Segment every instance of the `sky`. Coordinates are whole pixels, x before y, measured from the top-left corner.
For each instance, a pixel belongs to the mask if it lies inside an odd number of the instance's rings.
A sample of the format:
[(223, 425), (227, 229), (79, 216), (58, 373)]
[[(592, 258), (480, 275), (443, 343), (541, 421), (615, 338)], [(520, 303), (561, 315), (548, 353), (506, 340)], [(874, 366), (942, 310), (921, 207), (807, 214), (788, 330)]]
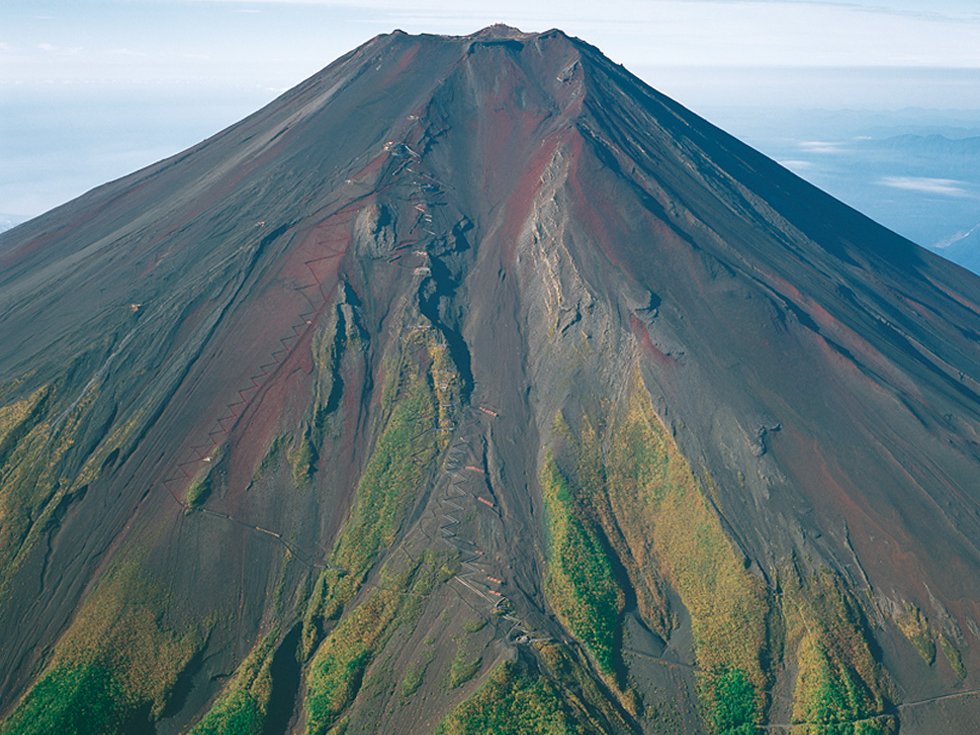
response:
[(600, 46), (611, 58), (628, 66), (951, 67), (980, 68), (980, 4), (973, 0), (855, 0), (851, 2), (805, 2), (798, 0), (538, 0), (497, 0), (491, 3), (466, 0), (106, 0), (3, 0), (0, 4), (0, 84), (57, 82), (66, 83), (153, 80), (291, 85), (371, 36), (398, 27), (410, 32), (467, 33), (498, 20), (529, 30), (544, 30), (556, 26)]
[(593, 44), (666, 93), (702, 113), (736, 105), (747, 108), (792, 107), (980, 110), (980, 2), (976, 0), (853, 0), (849, 2), (805, 2), (798, 0), (496, 0), (490, 3), (468, 0), (53, 0), (0, 0), (0, 213), (35, 215), (102, 182), (186, 147), (244, 116), (374, 35), (399, 28), (409, 32), (470, 33), (493, 22), (505, 22), (529, 31), (558, 27)]

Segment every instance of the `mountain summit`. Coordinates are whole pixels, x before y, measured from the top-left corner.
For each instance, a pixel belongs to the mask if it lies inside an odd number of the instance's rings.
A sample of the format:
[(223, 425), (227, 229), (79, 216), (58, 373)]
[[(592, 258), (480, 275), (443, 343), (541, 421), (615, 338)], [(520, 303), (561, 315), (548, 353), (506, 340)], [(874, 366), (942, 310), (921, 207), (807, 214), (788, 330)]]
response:
[(465, 38), (392, 33), (372, 39), (253, 115), (187, 151), (97, 189), (0, 237), (0, 733), (757, 733), (966, 733), (975, 723), (980, 655), (980, 520), (976, 482), (980, 474), (980, 279), (873, 223), (647, 86), (594, 48), (555, 30), (535, 35), (497, 25)]

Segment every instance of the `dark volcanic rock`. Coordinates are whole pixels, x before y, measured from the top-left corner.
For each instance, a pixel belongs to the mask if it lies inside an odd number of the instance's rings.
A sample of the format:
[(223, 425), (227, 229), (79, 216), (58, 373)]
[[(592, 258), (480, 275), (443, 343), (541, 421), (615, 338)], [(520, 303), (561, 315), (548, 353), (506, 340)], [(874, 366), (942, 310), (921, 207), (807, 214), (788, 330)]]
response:
[(498, 732), (519, 721), (531, 732), (748, 732), (797, 724), (814, 732), (970, 732), (976, 710), (980, 606), (979, 279), (866, 219), (655, 91), (578, 39), (495, 26), (468, 37), (385, 35), (371, 40), (258, 112), (188, 151), (124, 177), (0, 236), (0, 711), (4, 732), (434, 732)]

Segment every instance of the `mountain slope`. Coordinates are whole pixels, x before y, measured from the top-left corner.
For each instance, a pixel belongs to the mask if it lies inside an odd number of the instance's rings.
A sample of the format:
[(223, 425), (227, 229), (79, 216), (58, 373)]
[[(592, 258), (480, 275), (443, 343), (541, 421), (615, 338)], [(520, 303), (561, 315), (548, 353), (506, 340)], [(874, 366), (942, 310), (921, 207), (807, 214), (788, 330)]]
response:
[(509, 732), (687, 732), (748, 733), (764, 725), (816, 732), (967, 732), (977, 701), (980, 318), (977, 277), (888, 232), (652, 90), (580, 40), (494, 27), (466, 37), (387, 35), (371, 40), (254, 115), (186, 152), (103, 187), (0, 236), (0, 569), (0, 702), (5, 732)]

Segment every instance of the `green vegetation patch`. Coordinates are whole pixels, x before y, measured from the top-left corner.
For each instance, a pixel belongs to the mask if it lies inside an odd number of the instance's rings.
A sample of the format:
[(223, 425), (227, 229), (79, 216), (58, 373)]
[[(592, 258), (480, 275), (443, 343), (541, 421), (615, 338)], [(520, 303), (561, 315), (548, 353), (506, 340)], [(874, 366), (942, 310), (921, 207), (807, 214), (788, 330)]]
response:
[[(61, 395), (62, 386), (52, 384), (38, 389), (25, 398), (0, 407), (0, 596), (7, 594), (9, 582), (61, 510), (103, 471), (107, 459), (134, 435), (146, 413), (137, 408), (128, 419), (117, 418), (98, 438), (98, 446), (86, 456), (85, 449), (95, 437), (87, 435), (94, 428), (88, 423), (105, 414), (93, 409), (99, 406), (99, 388), (93, 385), (79, 398), (66, 405), (70, 397)], [(67, 368), (70, 375), (79, 365), (75, 364)], [(77, 462), (84, 462), (79, 471)]]
[(260, 735), (263, 731), (265, 716), (264, 707), (249, 693), (240, 689), (236, 689), (218, 700), (204, 717), (191, 731), (191, 735)]
[(273, 439), (259, 465), (253, 474), (250, 487), (262, 480), (275, 471), (276, 467), (281, 459), (282, 452), (291, 438), (289, 434), (286, 433), (278, 435)]
[(272, 688), (271, 665), (275, 651), (274, 644), (279, 631), (273, 631), (259, 642), (242, 662), (224, 690), (205, 715), (191, 731), (189, 735), (259, 735), (263, 730)]
[(553, 459), (548, 457), (541, 478), (548, 533), (548, 568), (545, 590), (552, 607), (575, 637), (580, 639), (603, 672), (613, 674), (618, 661), (618, 643), (620, 620), (624, 605), (624, 594), (616, 580), (610, 559), (599, 537), (587, 520), (579, 517), (567, 479), (562, 476)]
[(498, 666), (488, 677), (487, 682), (445, 718), (437, 731), (437, 735), (553, 735), (577, 735), (586, 731), (578, 725), (572, 712), (567, 707), (559, 690), (546, 679), (521, 673), (513, 663)]
[(853, 670), (843, 665), (820, 644), (808, 640), (801, 650), (800, 669), (798, 677), (795, 716), (799, 724), (799, 733), (842, 735), (885, 735), (893, 730), (893, 723), (890, 718), (875, 716), (867, 688)]
[(294, 483), (298, 486), (306, 485), (315, 473), (318, 456), (318, 452), (311, 437), (311, 432), (307, 431), (288, 452), (288, 458)]
[(487, 617), (479, 617), (477, 618), (471, 618), (464, 621), (462, 625), (463, 631), (468, 634), (474, 634), (480, 631), (488, 624), (489, 620)]
[(756, 723), (758, 704), (758, 695), (756, 689), (746, 675), (741, 669), (722, 668), (714, 671), (708, 679), (709, 691), (707, 695), (713, 732), (728, 735), (754, 735), (757, 731)]
[(213, 488), (212, 473), (209, 470), (193, 480), (186, 492), (185, 501), (191, 509), (200, 507), (206, 502), (211, 493)]
[(107, 665), (97, 663), (57, 665), (39, 680), (0, 730), (5, 735), (49, 735), (53, 733), (71, 733), (75, 735), (110, 735), (123, 732), (129, 705), (123, 687)]
[(474, 657), (468, 657), (462, 644), (458, 649), (451, 663), (449, 671), (448, 682), (450, 688), (457, 688), (473, 678), (479, 672), (482, 662), (482, 657), (478, 655)]
[(721, 521), (676, 444), (656, 418), (646, 392), (633, 396), (622, 422), (614, 426), (607, 468), (608, 493), (631, 548), (638, 547), (640, 556), (655, 564), (676, 590), (691, 616), (695, 651), (700, 667), (707, 672), (741, 669), (757, 689), (762, 689), (766, 681), (760, 663), (766, 644), (767, 594), (763, 583), (746, 571), (742, 556), (724, 530)]
[(359, 691), (367, 668), (398, 626), (414, 624), (423, 606), (418, 601), (430, 593), (435, 581), (435, 562), (428, 556), (416, 569), (400, 574), (382, 574), (383, 585), (346, 614), (318, 648), (309, 665), (305, 705), (307, 716), (307, 732), (311, 735), (321, 735), (338, 723), (340, 717)]
[(396, 405), (359, 482), (354, 507), (336, 548), (333, 561), (349, 570), (362, 570), (374, 560), (379, 550), (393, 544), (408, 501), (413, 498), (435, 453), (435, 440), (431, 429), (433, 410), (432, 396), (424, 380), (418, 378)]
[(400, 689), (402, 696), (407, 698), (413, 695), (421, 686), (425, 678), (426, 673), (435, 656), (435, 651), (431, 648), (427, 648), (419, 661), (408, 668), (401, 682)]
[[(330, 558), (331, 567), (323, 571), (318, 579), (304, 622), (303, 647), (308, 654), (317, 641), (319, 621), (336, 617), (342, 608), (351, 600), (382, 550), (394, 543), (398, 529), (420, 488), (438, 451), (437, 436), (435, 429), (436, 401), (428, 376), (415, 374), (411, 376), (398, 376), (393, 382), (401, 382), (401, 393), (392, 400), (388, 418), (358, 483), (350, 516), (342, 528)], [(393, 396), (394, 388), (387, 388), (385, 392)]]
[(610, 697), (608, 689), (599, 682), (583, 656), (575, 649), (559, 642), (540, 642), (534, 644), (539, 662), (549, 681), (560, 683), (562, 700), (574, 713), (578, 721), (588, 733), (620, 733), (629, 732), (636, 728), (624, 717), (621, 707), (635, 715), (636, 703), (631, 691), (626, 691), (619, 702)]
[(185, 501), (189, 509), (194, 510), (204, 505), (214, 491), (221, 473), (225, 471), (224, 466), (227, 451), (224, 446), (220, 446), (211, 453), (205, 465), (194, 477), (185, 494)]
[(427, 345), (430, 362), (429, 372), (431, 384), (435, 399), (438, 440), (441, 450), (448, 446), (448, 436), (456, 422), (457, 418), (462, 381), (450, 354), (448, 347), (441, 339), (430, 338)]
[[(72, 732), (79, 711), (89, 712), (95, 729), (81, 729), (76, 732), (118, 732), (128, 717), (144, 712), (153, 718), (160, 715), (179, 676), (204, 642), (203, 631), (196, 628), (177, 633), (160, 623), (165, 593), (145, 578), (137, 559), (111, 570), (85, 601), (74, 621), (57, 646), (51, 663), (11, 715), (3, 732)], [(63, 728), (35, 729), (36, 722), (66, 724)]]
[[(700, 696), (708, 726), (715, 732), (749, 732), (762, 721), (768, 675), (761, 663), (767, 659), (769, 600), (765, 584), (746, 570), (743, 555), (728, 536), (715, 509), (674, 440), (659, 421), (639, 375), (635, 374), (630, 392), (595, 425), (583, 416), (578, 437), (559, 419), (557, 434), (580, 482), (574, 487), (547, 465), (541, 476), (546, 509), (575, 506), (564, 499), (572, 496), (599, 523), (612, 548), (616, 549), (637, 594), (638, 607), (653, 626), (669, 635), (671, 620), (658, 580), (665, 580), (676, 592), (690, 614)], [(584, 588), (594, 587), (593, 599), (605, 599), (588, 623), (599, 636), (592, 653), (606, 671), (613, 660), (610, 650), (614, 606), (609, 586), (613, 582), (610, 563), (597, 567), (600, 557), (589, 535), (589, 526), (581, 521), (567, 533), (569, 575), (578, 574)], [(555, 548), (558, 540), (552, 537), (548, 547)]]
[(928, 621), (918, 608), (910, 603), (906, 603), (901, 613), (894, 617), (894, 621), (901, 632), (912, 644), (926, 663), (930, 665), (934, 663), (936, 655), (936, 646), (934, 634)]
[(38, 389), (29, 396), (4, 406), (0, 407), (0, 467), (4, 463), (5, 459), (19, 439), (25, 434), (38, 419), (39, 409), (43, 407), (42, 402), (50, 393), (49, 388), (45, 386)]
[(965, 679), (967, 674), (966, 668), (963, 662), (962, 656), (959, 650), (950, 638), (944, 632), (939, 638), (939, 645), (947, 661), (959, 679)]
[(62, 476), (63, 461), (74, 444), (85, 414), (95, 399), (96, 393), (93, 389), (62, 420), (59, 426), (54, 427), (47, 416), (51, 400), (42, 399), (47, 393), (35, 394), (26, 401), (7, 408), (7, 424), (0, 475), (0, 592), (6, 592), (4, 588), (28, 553), (42, 536), (42, 532), (62, 500), (78, 488), (71, 477)]
[(872, 656), (856, 613), (837, 580), (828, 572), (806, 580), (791, 579), (785, 584), (784, 595), (786, 610), (788, 650), (795, 648), (798, 672), (794, 690), (793, 718), (801, 733), (844, 735), (885, 735), (894, 731), (894, 718), (882, 715), (885, 704), (878, 665)]

